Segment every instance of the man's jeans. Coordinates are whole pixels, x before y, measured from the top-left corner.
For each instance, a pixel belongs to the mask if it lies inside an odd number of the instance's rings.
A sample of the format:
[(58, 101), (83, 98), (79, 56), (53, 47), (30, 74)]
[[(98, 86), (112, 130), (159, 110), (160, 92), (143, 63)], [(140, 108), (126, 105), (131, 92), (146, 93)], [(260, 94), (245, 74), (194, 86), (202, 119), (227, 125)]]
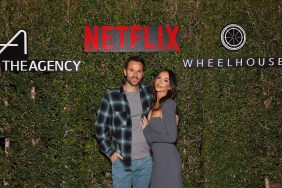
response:
[(121, 161), (121, 159), (117, 158), (112, 165), (112, 170), (113, 188), (132, 188), (130, 187), (137, 188), (148, 188), (149, 186), (152, 169), (152, 160), (151, 156), (147, 156), (147, 157), (140, 159), (136, 160), (132, 160), (132, 171), (125, 171), (124, 168), (123, 164)]

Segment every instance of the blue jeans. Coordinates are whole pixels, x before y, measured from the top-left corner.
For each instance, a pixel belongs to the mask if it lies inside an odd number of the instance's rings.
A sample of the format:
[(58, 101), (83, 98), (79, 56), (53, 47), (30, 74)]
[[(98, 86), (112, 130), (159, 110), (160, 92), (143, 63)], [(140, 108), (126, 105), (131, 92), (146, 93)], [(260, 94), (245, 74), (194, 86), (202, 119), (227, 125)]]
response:
[(132, 160), (132, 171), (125, 171), (124, 168), (123, 164), (121, 161), (121, 159), (117, 158), (112, 165), (112, 172), (113, 188), (132, 188), (130, 187), (137, 188), (148, 188), (149, 186), (151, 176), (152, 168), (152, 160), (151, 156), (147, 156), (147, 157), (140, 159), (136, 160)]

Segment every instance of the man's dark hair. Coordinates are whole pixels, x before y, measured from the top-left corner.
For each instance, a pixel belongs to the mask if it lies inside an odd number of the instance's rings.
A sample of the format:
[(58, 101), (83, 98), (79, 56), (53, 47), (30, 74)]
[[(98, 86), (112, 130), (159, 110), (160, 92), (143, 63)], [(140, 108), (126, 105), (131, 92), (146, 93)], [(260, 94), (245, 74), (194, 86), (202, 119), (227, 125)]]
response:
[(137, 56), (133, 56), (129, 57), (125, 62), (124, 65), (124, 69), (127, 69), (128, 67), (128, 65), (130, 61), (134, 61), (142, 63), (143, 66), (143, 70), (145, 70), (145, 62), (141, 57)]

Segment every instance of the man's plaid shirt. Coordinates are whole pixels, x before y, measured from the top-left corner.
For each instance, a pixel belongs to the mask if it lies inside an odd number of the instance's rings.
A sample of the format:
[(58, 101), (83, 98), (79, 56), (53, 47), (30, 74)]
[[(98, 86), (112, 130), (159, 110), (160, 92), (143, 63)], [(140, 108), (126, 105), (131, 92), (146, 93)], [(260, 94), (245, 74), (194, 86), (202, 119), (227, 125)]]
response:
[[(99, 145), (99, 149), (109, 158), (115, 152), (120, 153), (123, 157), (123, 162), (126, 170), (131, 170), (131, 153), (132, 125), (129, 105), (124, 91), (122, 85), (121, 87), (108, 91), (103, 97), (99, 108), (95, 125), (95, 131), (97, 140)], [(151, 105), (151, 88), (148, 86), (140, 85), (140, 96), (143, 112), (143, 114), (147, 114), (149, 112)]]

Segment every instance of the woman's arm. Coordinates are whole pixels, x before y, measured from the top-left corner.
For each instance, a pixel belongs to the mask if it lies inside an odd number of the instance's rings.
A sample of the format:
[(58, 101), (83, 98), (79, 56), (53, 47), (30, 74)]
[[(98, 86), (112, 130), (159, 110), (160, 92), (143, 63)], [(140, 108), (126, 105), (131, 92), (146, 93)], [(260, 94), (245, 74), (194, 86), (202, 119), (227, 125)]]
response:
[(164, 128), (161, 132), (159, 131), (154, 130), (151, 126), (145, 126), (144, 129), (144, 135), (148, 142), (151, 143), (175, 143), (177, 138), (177, 130), (176, 111), (176, 103), (174, 100), (170, 99), (166, 100), (161, 108), (162, 112), (162, 119), (164, 124)]

